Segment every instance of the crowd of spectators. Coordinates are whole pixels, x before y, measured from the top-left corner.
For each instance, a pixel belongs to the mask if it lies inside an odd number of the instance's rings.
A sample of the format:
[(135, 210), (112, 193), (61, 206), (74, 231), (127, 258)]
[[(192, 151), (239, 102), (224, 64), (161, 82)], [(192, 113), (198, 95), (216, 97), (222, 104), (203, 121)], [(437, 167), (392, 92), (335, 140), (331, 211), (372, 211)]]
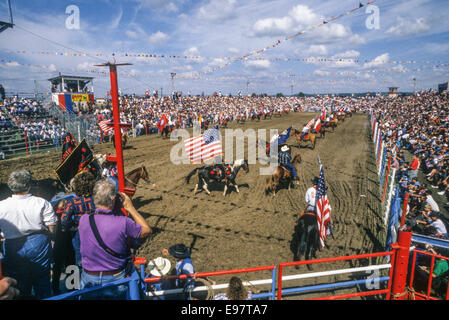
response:
[(387, 151), (387, 157), (392, 156), (392, 166), (398, 169), (396, 179), (400, 186), (402, 199), (407, 192), (410, 196), (408, 222), (415, 230), (437, 237), (448, 238), (447, 229), (443, 213), (447, 212), (449, 196), (447, 192), (449, 155), (449, 136), (448, 132), (449, 118), (449, 95), (445, 93), (440, 94), (436, 92), (421, 92), (410, 96), (379, 100), (369, 111), (377, 121), (383, 133)]

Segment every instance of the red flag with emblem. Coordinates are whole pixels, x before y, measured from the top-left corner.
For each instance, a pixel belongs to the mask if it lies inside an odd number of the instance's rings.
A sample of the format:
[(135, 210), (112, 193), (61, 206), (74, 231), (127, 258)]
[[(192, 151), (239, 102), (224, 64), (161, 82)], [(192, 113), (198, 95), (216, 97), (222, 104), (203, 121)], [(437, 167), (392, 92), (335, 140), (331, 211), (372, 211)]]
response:
[(165, 114), (164, 114), (159, 121), (157, 125), (158, 128), (161, 133), (162, 131), (168, 123), (168, 121)]

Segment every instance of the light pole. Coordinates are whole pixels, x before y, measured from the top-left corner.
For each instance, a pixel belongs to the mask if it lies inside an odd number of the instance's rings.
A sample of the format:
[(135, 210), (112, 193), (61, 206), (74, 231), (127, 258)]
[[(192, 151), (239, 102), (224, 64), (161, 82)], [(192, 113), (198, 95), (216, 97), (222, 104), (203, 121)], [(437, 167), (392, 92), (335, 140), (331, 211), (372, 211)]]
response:
[(172, 72), (170, 75), (171, 75), (171, 80), (172, 90), (172, 94), (174, 94), (174, 78), (176, 75), (177, 74)]

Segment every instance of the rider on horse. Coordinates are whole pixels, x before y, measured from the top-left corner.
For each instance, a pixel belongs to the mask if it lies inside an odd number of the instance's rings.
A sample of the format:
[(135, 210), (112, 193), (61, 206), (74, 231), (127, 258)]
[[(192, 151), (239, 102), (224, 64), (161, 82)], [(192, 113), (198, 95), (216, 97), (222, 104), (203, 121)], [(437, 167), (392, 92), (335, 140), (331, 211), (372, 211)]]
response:
[(297, 173), (295, 168), (291, 162), (292, 158), (290, 152), (289, 153), (290, 149), (287, 145), (284, 145), (279, 153), (279, 162), (281, 166), (284, 166), (290, 169), (293, 175), (293, 180), (299, 180)]
[(294, 126), (290, 126), (290, 127), (282, 132), (281, 135), (275, 134), (272, 138), (268, 147), (270, 148), (270, 152), (271, 150), (271, 146), (273, 146), (276, 144), (276, 140), (278, 146), (282, 146), (281, 145), (286, 143), (290, 136), (290, 133), (293, 127)]
[(228, 164), (226, 165), (222, 163), (218, 164), (216, 164), (210, 168), (210, 176), (213, 176), (216, 180), (217, 182), (221, 182), (222, 180), (226, 178), (226, 176), (230, 174), (231, 172), (231, 166)]
[(300, 141), (303, 141), (304, 137), (307, 136), (310, 130), (310, 126), (309, 128), (308, 124), (304, 124), (304, 127), (303, 127), (300, 139)]

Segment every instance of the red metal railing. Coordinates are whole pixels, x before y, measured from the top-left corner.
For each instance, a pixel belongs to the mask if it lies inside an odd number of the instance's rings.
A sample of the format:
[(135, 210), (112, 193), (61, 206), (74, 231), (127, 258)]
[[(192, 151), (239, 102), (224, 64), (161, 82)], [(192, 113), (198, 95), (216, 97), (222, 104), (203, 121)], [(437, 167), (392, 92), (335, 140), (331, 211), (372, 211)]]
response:
[[(280, 263), (278, 270), (278, 288), (277, 299), (280, 300), (282, 299), (282, 282), (283, 270), (285, 267), (294, 266), (315, 264), (342, 261), (354, 260), (379, 257), (384, 257), (391, 256), (391, 265), (394, 266), (395, 260), (395, 250), (390, 252), (366, 254), (349, 256), (341, 257), (320, 259), (303, 261), (299, 261), (284, 263)], [(366, 292), (361, 292), (345, 295), (317, 298), (322, 300), (327, 299), (327, 300), (348, 298), (351, 297), (365, 296), (382, 294), (386, 294), (386, 299), (389, 300), (390, 296), (391, 286), (393, 274), (393, 267), (391, 267), (389, 272), (389, 276), (390, 280), (386, 289)]]
[[(413, 289), (414, 279), (415, 281), (416, 260), (417, 254), (421, 254), (425, 256), (429, 256), (431, 259), (429, 274), (427, 285), (426, 292), (425, 294), (418, 292), (414, 291), (415, 298), (422, 300), (441, 300), (441, 298), (433, 297), (432, 298), (431, 294), (433, 279), (433, 273), (436, 259), (440, 259), (445, 260), (449, 262), (449, 257), (447, 257), (436, 254), (415, 249), (413, 253), (411, 270), (409, 282), (409, 287)], [(446, 290), (445, 300), (449, 300), (449, 283)]]

